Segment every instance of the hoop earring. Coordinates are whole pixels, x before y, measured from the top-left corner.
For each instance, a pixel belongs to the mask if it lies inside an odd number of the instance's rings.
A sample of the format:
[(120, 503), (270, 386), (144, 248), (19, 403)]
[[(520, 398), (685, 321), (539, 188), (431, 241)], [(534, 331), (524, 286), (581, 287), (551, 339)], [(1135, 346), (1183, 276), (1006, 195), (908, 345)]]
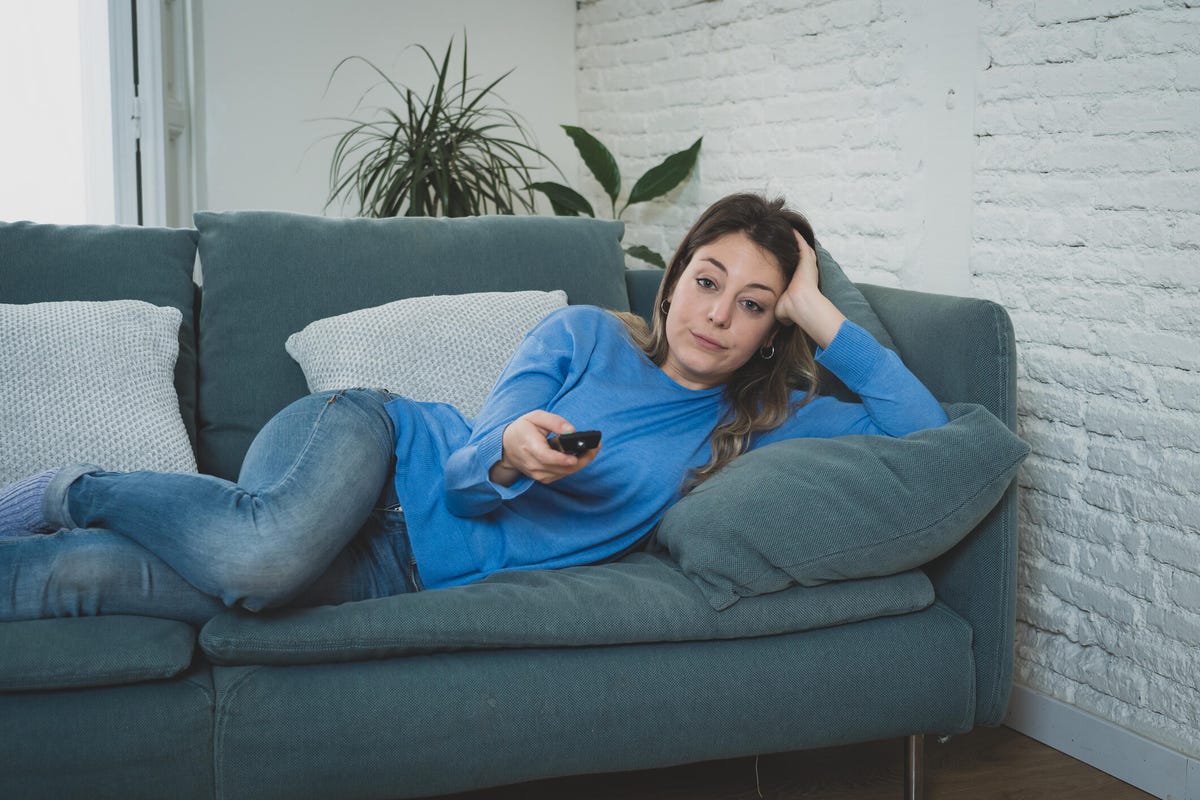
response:
[(775, 354), (775, 349), (773, 345), (767, 345), (760, 348), (759, 354), (762, 359), (769, 360), (773, 358)]
[(668, 315), (670, 306), (670, 302), (668, 299), (664, 299), (660, 304), (660, 310), (664, 316)]

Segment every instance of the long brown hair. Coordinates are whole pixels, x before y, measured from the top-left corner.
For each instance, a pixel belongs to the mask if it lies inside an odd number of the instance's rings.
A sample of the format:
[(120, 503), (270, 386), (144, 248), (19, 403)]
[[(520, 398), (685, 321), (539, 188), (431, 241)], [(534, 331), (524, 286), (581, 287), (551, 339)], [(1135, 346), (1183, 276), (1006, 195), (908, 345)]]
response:
[[(777, 325), (773, 341), (774, 356), (768, 359), (755, 354), (725, 383), (725, 395), (731, 410), (712, 432), (712, 456), (708, 463), (691, 474), (683, 487), (689, 491), (747, 450), (753, 434), (774, 429), (786, 421), (794, 409), (790, 390), (801, 387), (808, 393), (799, 404), (807, 403), (816, 393), (818, 374), (809, 337), (796, 325)], [(668, 265), (657, 295), (650, 327), (636, 315), (620, 315), (636, 344), (661, 368), (669, 354), (664, 307), (696, 250), (728, 234), (741, 233), (774, 257), (788, 284), (799, 263), (799, 250), (792, 231), (797, 231), (810, 246), (816, 246), (811, 226), (802, 214), (786, 208), (783, 198), (769, 199), (754, 194), (740, 193), (721, 198), (702, 213), (683, 239)]]

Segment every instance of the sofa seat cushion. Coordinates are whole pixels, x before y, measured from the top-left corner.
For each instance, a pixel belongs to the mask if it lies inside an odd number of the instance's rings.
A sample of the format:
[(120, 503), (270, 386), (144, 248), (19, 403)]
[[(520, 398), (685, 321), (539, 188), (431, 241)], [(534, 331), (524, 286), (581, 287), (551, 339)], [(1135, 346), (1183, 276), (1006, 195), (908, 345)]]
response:
[(201, 471), (234, 479), (253, 436), (274, 413), (309, 391), (302, 370), (285, 351), (286, 338), (316, 320), (411, 297), (500, 291), (563, 290), (570, 302), (629, 310), (621, 246), (622, 223), (581, 218), (525, 217), (338, 219), (281, 212), (243, 211), (195, 213), (202, 277), (199, 462)]
[(745, 638), (800, 631), (924, 609), (935, 600), (930, 582), (921, 571), (862, 581), (849, 581), (812, 588), (799, 587), (747, 600), (722, 613), (713, 610), (697, 587), (662, 555), (636, 552), (618, 562), (557, 570), (517, 571), (496, 574), (476, 584), (332, 606), (254, 614), (232, 611), (217, 616), (201, 630), (201, 646), (215, 664), (298, 664), (360, 660), (464, 649), (564, 647)]
[(130, 616), (107, 616), (6, 622), (0, 625), (0, 692), (11, 692), (119, 685), (171, 678), (187, 670), (192, 661), (196, 631), (189, 625), (178, 621)]

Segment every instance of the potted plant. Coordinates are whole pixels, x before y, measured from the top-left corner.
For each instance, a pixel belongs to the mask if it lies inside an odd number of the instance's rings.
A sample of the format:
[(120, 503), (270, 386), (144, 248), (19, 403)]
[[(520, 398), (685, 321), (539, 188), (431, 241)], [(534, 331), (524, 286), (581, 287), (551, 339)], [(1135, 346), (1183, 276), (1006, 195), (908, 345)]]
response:
[[(460, 74), (455, 80), (450, 77), (453, 37), (439, 63), (424, 46), (418, 46), (434, 70), (436, 81), (423, 96), (393, 80), (371, 61), (356, 55), (342, 60), (334, 69), (329, 83), (348, 62), (364, 62), (400, 99), (396, 109), (376, 106), (370, 119), (338, 118), (352, 126), (338, 138), (330, 169), (330, 192), (326, 209), (340, 197), (355, 204), (361, 216), (461, 216), (514, 213), (518, 208), (532, 212), (534, 200), (527, 160), (540, 159), (552, 164), (533, 144), (516, 114), (493, 104), (495, 88), (512, 70), (481, 88), (474, 87), (467, 67), (468, 45), (464, 34)], [(363, 105), (374, 87), (362, 94), (355, 109)]]

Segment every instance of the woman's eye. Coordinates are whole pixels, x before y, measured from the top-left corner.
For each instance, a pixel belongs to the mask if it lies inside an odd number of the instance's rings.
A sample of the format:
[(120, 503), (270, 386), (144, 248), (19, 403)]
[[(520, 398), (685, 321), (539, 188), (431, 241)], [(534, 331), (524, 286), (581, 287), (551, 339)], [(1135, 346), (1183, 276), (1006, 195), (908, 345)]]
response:
[(697, 284), (703, 288), (708, 289), (715, 288), (715, 284), (712, 280), (707, 278), (701, 277), (696, 280)]
[(756, 302), (751, 300), (747, 300), (743, 302), (744, 307), (749, 311), (756, 314), (760, 313), (764, 310), (763, 307)]

